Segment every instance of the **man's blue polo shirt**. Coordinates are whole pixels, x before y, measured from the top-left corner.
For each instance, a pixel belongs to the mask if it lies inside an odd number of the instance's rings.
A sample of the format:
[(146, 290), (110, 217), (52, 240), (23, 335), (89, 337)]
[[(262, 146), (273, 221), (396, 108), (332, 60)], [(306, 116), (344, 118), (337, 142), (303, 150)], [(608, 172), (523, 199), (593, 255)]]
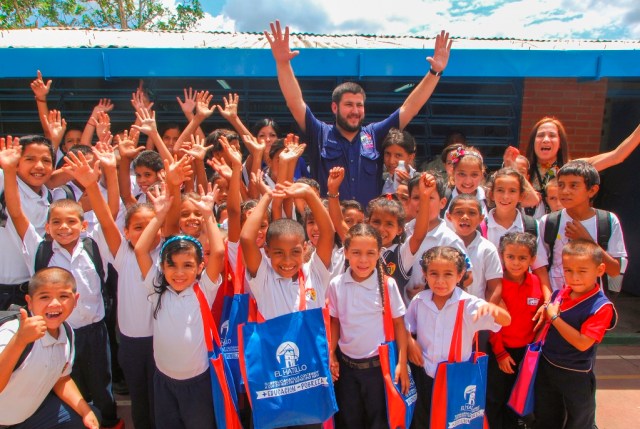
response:
[(365, 208), (370, 200), (380, 195), (382, 188), (383, 157), (381, 153), (381, 146), (384, 139), (392, 127), (399, 128), (399, 109), (382, 121), (361, 127), (360, 131), (351, 142), (341, 135), (335, 124), (330, 125), (318, 120), (307, 106), (305, 122), (306, 126), (307, 143), (310, 155), (312, 176), (319, 182), (322, 196), (326, 195), (329, 172), (332, 167), (340, 166), (345, 168), (345, 177), (339, 190), (341, 200), (354, 199), (359, 201)]

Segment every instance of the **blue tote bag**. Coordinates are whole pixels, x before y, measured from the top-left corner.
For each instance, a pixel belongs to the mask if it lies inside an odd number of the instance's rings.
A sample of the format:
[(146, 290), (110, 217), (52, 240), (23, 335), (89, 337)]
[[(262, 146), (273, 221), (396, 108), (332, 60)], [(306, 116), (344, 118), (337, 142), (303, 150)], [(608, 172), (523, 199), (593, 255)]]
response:
[(477, 352), (477, 335), (476, 339), (476, 350), (468, 361), (462, 361), (461, 357), (462, 341), (462, 323), (465, 300), (460, 300), (448, 360), (438, 364), (433, 384), (430, 429), (448, 429), (452, 428), (477, 429), (488, 428), (485, 415), (488, 357), (483, 353)]
[(410, 369), (408, 367), (410, 384), (409, 391), (406, 395), (402, 393), (400, 385), (394, 383), (396, 367), (398, 362), (398, 352), (395, 337), (387, 282), (388, 278), (385, 276), (383, 289), (384, 297), (383, 323), (385, 335), (385, 342), (378, 347), (380, 362), (384, 380), (388, 422), (391, 429), (404, 429), (410, 426), (416, 404), (417, 396), (417, 389)]
[(323, 423), (338, 411), (331, 375), (329, 369), (329, 350), (327, 335), (328, 311), (321, 309), (313, 309), (287, 314), (259, 323), (249, 323), (239, 328), (240, 363), (243, 376), (252, 408), (254, 426), (259, 429), (298, 425)]

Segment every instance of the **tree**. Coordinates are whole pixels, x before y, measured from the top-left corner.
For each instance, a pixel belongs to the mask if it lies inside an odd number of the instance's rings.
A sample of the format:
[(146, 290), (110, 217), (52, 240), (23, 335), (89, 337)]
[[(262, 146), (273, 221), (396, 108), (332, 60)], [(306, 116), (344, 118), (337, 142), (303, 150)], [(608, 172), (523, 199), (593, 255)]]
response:
[(182, 0), (177, 3), (174, 9), (164, 6), (162, 1), (158, 0), (0, 0), (0, 28), (6, 29), (25, 28), (33, 28), (49, 26), (154, 30), (187, 30), (193, 27), (199, 19), (203, 18), (203, 10), (199, 0)]

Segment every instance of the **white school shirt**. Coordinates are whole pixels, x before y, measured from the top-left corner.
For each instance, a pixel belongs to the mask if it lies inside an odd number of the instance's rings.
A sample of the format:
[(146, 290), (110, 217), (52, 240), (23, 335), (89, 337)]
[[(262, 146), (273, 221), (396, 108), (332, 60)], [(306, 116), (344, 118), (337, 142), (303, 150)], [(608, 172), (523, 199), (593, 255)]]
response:
[[(114, 259), (113, 265), (118, 273), (118, 305), (117, 309), (118, 325), (120, 332), (126, 336), (136, 338), (153, 336), (153, 309), (147, 289), (142, 286), (144, 279), (141, 273), (132, 245), (123, 237)], [(150, 255), (154, 262), (158, 260), (161, 247), (159, 243), (155, 249), (151, 250)]]
[[(21, 423), (33, 415), (43, 402), (59, 379), (70, 374), (74, 357), (64, 328), (61, 324), (57, 340), (47, 332), (44, 336), (33, 343), (32, 349), (24, 361), (11, 375), (7, 384), (0, 394), (0, 425), (15, 425)], [(19, 320), (13, 320), (4, 324), (0, 328), (0, 354), (18, 330)]]
[(476, 236), (472, 242), (466, 247), (466, 253), (472, 264), (473, 281), (467, 288), (468, 293), (482, 299), (485, 299), (487, 280), (502, 279), (503, 275), (503, 270), (498, 251), (494, 245), (488, 240), (482, 237), (481, 233), (476, 231)]
[[(564, 208), (561, 212), (559, 228), (553, 251), (553, 264), (549, 271), (551, 286), (554, 291), (562, 288), (564, 284), (564, 278), (562, 262), (562, 249), (570, 240), (565, 237), (565, 228), (567, 223), (573, 220)], [(617, 216), (611, 212), (611, 235), (608, 244), (607, 252), (611, 257), (616, 258), (627, 257), (621, 226)], [(597, 220), (595, 213), (592, 217), (580, 222), (587, 230), (595, 242), (597, 240), (596, 229)], [(540, 220), (539, 235), (544, 237), (544, 232), (547, 215)], [(545, 242), (545, 247), (548, 253), (550, 250)]]
[[(67, 320), (71, 327), (75, 329), (101, 321), (105, 315), (105, 311), (100, 278), (89, 255), (84, 249), (83, 241), (79, 238), (71, 254), (54, 240), (52, 244), (53, 255), (47, 266), (52, 267), (61, 267), (71, 272), (76, 281), (76, 285), (79, 296), (76, 306)], [(25, 262), (29, 265), (32, 276), (34, 273), (35, 257), (39, 245), (44, 239), (36, 233), (34, 226), (30, 225), (25, 235), (23, 242), (22, 254)], [(107, 270), (107, 263), (111, 261), (109, 250), (99, 228), (93, 233), (93, 238), (98, 245), (106, 276)]]
[[(300, 295), (298, 279), (294, 281), (290, 278), (285, 278), (278, 275), (271, 265), (270, 258), (263, 255), (260, 265), (254, 278), (247, 270), (246, 277), (249, 282), (251, 292), (257, 303), (258, 310), (266, 320), (298, 311), (300, 300)], [(323, 308), (325, 304), (326, 291), (330, 280), (330, 272), (314, 251), (309, 261), (301, 266), (305, 279), (305, 291), (306, 309)]]
[[(505, 228), (497, 223), (494, 217), (495, 209), (492, 209), (489, 213), (486, 219), (487, 229), (487, 239), (493, 243), (496, 248), (498, 248), (501, 237), (508, 233), (518, 233), (525, 232), (523, 219), (520, 211), (518, 211), (513, 223), (509, 228)], [(536, 258), (531, 267), (532, 270), (548, 265), (548, 256), (547, 251), (544, 245), (544, 236), (540, 229), (540, 221), (536, 220), (538, 229)]]
[(426, 284), (423, 276), (423, 272), (420, 264), (423, 254), (428, 250), (437, 246), (450, 246), (456, 248), (466, 255), (466, 249), (462, 240), (452, 231), (441, 218), (439, 225), (428, 232), (416, 253), (416, 259), (413, 265), (411, 276), (406, 286), (406, 289), (420, 289), (424, 288)]
[(330, 275), (331, 280), (344, 273), (345, 271), (345, 262), (344, 247), (340, 246), (334, 245), (334, 250), (332, 254), (331, 260)]
[[(338, 343), (342, 353), (354, 359), (363, 359), (378, 356), (378, 346), (385, 341), (383, 317), (383, 308), (378, 281), (378, 272), (376, 268), (371, 276), (362, 282), (358, 282), (352, 279), (350, 267), (345, 273), (337, 277), (330, 282), (328, 293), (328, 307), (331, 316), (339, 319), (340, 325), (340, 336)], [(394, 278), (388, 277), (388, 286), (392, 318), (402, 317), (405, 313), (406, 309)]]
[[(382, 190), (381, 194), (395, 194), (397, 190), (398, 183), (395, 179), (395, 174), (390, 174), (386, 173), (386, 166), (385, 168), (385, 172), (384, 176), (386, 176), (384, 181)], [(419, 173), (409, 164), (409, 178), (412, 178)]]
[(463, 315), (462, 346), (461, 360), (467, 360), (471, 357), (474, 336), (477, 331), (484, 330), (498, 331), (501, 327), (489, 313), (474, 322), (473, 318), (479, 307), (486, 304), (485, 300), (473, 296), (456, 287), (452, 295), (440, 311), (432, 300), (433, 295), (430, 289), (420, 292), (411, 302), (405, 315), (405, 324), (409, 332), (417, 335), (417, 341), (421, 347), (425, 371), (430, 377), (434, 377), (437, 366), (440, 362), (448, 360), (450, 347), (458, 308), (458, 301), (466, 300)]
[[(31, 271), (22, 256), (22, 242), (19, 237), (8, 213), (5, 208), (5, 213), (7, 217), (6, 225), (0, 228), (0, 243), (2, 243), (2, 257), (0, 257), (0, 284), (19, 284), (28, 281), (31, 276)], [(49, 193), (46, 187), (42, 186), (40, 195), (32, 190), (29, 186), (18, 177), (17, 180), (21, 203), (23, 212), (40, 235), (45, 235), (45, 226), (49, 205)], [(4, 193), (4, 173), (0, 168), (0, 193)]]
[[(161, 306), (153, 323), (153, 340), (154, 356), (157, 369), (170, 378), (181, 380), (189, 379), (197, 376), (208, 370), (207, 351), (207, 346), (205, 341), (203, 320), (199, 302), (192, 285), (178, 294), (170, 287), (161, 295)], [(210, 307), (214, 300), (221, 282), (221, 276), (214, 283), (204, 270), (198, 283)], [(148, 273), (143, 283), (143, 287), (150, 297), (154, 310), (160, 296), (154, 292), (154, 285), (159, 272), (155, 265)]]
[[(82, 237), (90, 236), (91, 234), (99, 223), (99, 222), (93, 210), (84, 211), (84, 220), (86, 220), (88, 225), (86, 231), (81, 234)], [(125, 222), (126, 207), (119, 197), (119, 210), (115, 220), (116, 225), (120, 231), (123, 231)], [(72, 180), (66, 183), (73, 192), (75, 201), (79, 201), (83, 193), (83, 192)], [(52, 200), (55, 201), (68, 198), (61, 186), (52, 190)], [(108, 189), (99, 182), (98, 183), (99, 188), (104, 199), (108, 202)]]

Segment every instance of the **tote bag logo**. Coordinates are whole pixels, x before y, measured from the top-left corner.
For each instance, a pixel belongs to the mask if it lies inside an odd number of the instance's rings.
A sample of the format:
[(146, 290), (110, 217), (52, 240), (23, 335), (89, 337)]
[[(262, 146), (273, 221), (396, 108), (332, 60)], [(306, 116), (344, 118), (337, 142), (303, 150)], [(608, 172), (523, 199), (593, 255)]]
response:
[(464, 392), (464, 397), (467, 402), (467, 406), (470, 407), (474, 407), (475, 405), (476, 385), (471, 385), (467, 386)]
[(463, 392), (464, 403), (459, 406), (459, 410), (455, 415), (454, 419), (448, 423), (448, 428), (454, 428), (465, 425), (469, 425), (473, 421), (478, 418), (483, 418), (484, 414), (484, 410), (480, 405), (476, 405), (476, 399), (477, 385), (468, 385)]
[(232, 341), (226, 337), (229, 329), (229, 320), (226, 320), (221, 324), (220, 329), (220, 336), (222, 340), (222, 345), (226, 345)]

